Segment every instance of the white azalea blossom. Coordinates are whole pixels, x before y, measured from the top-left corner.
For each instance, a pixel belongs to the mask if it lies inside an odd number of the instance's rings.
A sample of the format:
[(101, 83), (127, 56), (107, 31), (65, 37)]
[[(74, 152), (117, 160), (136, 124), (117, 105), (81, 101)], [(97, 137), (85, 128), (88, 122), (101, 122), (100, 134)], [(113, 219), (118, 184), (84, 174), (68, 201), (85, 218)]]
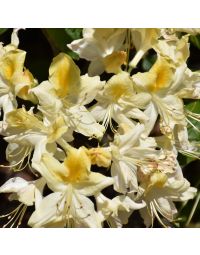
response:
[(190, 199), (193, 199), (196, 194), (197, 190), (196, 188), (191, 187), (188, 181), (182, 177), (177, 179), (175, 175), (171, 177), (161, 172), (154, 172), (149, 176), (143, 177), (144, 182), (142, 183), (146, 186), (140, 188), (140, 192), (144, 194), (141, 199), (145, 201), (148, 206), (140, 210), (142, 218), (143, 217), (145, 225), (147, 226), (153, 225), (154, 217), (158, 219), (161, 224), (165, 226), (161, 218), (161, 216), (165, 218), (170, 222), (174, 220), (177, 213), (177, 210), (173, 202), (176, 201), (186, 201)]
[[(87, 196), (91, 196), (94, 195), (106, 187), (112, 185), (113, 181), (111, 177), (106, 177), (99, 173), (90, 172), (91, 163), (90, 159), (87, 155), (84, 148), (75, 149), (73, 148), (69, 148), (67, 156), (63, 163), (61, 163), (49, 154), (44, 154), (40, 164), (34, 164), (34, 166), (44, 177), (50, 189), (54, 191), (55, 193), (48, 195), (41, 203), (39, 208), (34, 212), (29, 221), (29, 224), (36, 227), (48, 223), (62, 220), (63, 224), (69, 226), (75, 224), (87, 227), (101, 227), (101, 222), (92, 202)], [(50, 204), (46, 203), (47, 198), (51, 200)], [(47, 206), (43, 208), (45, 204)]]
[[(100, 81), (99, 77), (88, 77), (88, 75), (80, 76), (80, 72), (78, 68), (72, 60), (65, 54), (59, 54), (54, 60), (50, 67), (49, 74), (50, 72), (50, 82), (46, 81), (41, 84), (35, 88), (30, 91), (37, 96), (40, 104), (39, 108), (42, 112), (47, 120), (49, 120), (53, 117), (52, 113), (61, 115), (63, 117), (68, 128), (73, 130), (84, 135), (91, 137), (93, 136), (98, 138), (103, 137), (104, 127), (97, 123), (93, 117), (84, 105), (90, 103), (95, 97), (99, 89), (103, 86), (104, 82)], [(73, 78), (69, 78), (72, 76)]]
[(121, 51), (123, 48), (123, 43), (126, 37), (126, 29), (111, 29), (113, 28), (105, 29), (98, 28), (94, 29), (83, 29), (83, 38), (76, 40), (70, 44), (66, 45), (75, 52), (82, 58), (91, 61), (88, 71), (89, 75), (93, 76), (101, 74), (105, 70), (116, 73), (116, 72), (120, 71), (119, 67), (125, 62), (126, 58), (125, 52)]
[(134, 126), (134, 122), (130, 119), (138, 119), (142, 121), (149, 119), (139, 108), (144, 109), (150, 98), (150, 96), (146, 93), (142, 93), (136, 94), (130, 75), (126, 72), (122, 72), (116, 75), (115, 75), (105, 84), (104, 89), (99, 92), (96, 97), (97, 103), (91, 107), (91, 112), (97, 121), (101, 121), (106, 129), (109, 125), (114, 132), (114, 128), (112, 124), (112, 120), (116, 121), (119, 125), (122, 120)]
[(113, 199), (109, 199), (106, 197), (101, 193), (99, 193), (96, 197), (98, 212), (103, 221), (107, 221), (110, 227), (122, 227), (123, 225), (128, 223), (128, 219), (134, 210), (137, 210), (142, 208), (146, 205), (143, 201), (142, 203), (137, 203), (132, 200), (127, 196), (121, 195), (122, 196), (117, 196)]
[(115, 181), (114, 185), (114, 189), (119, 192), (124, 194), (137, 192), (138, 188), (137, 171), (138, 167), (143, 166), (147, 166), (152, 164), (152, 161), (159, 161), (160, 152), (155, 150), (155, 148), (157, 145), (154, 139), (148, 138), (141, 138), (144, 131), (144, 125), (138, 124), (134, 129), (126, 133), (121, 135), (117, 134), (115, 136), (114, 142), (110, 144), (112, 153), (112, 160), (113, 162), (111, 168), (111, 174)]
[(27, 181), (20, 177), (15, 177), (10, 179), (0, 187), (0, 193), (11, 193), (9, 196), (9, 200), (18, 200), (21, 204), (15, 209), (11, 212), (5, 215), (0, 216), (1, 218), (4, 217), (8, 217), (9, 220), (4, 226), (11, 224), (11, 227), (15, 225), (17, 222), (17, 226), (20, 226), (21, 223), (28, 206), (31, 206), (35, 204), (35, 208), (37, 208), (40, 204), (42, 200), (42, 195), (44, 187), (46, 183), (44, 179), (45, 178), (40, 178), (35, 181)]

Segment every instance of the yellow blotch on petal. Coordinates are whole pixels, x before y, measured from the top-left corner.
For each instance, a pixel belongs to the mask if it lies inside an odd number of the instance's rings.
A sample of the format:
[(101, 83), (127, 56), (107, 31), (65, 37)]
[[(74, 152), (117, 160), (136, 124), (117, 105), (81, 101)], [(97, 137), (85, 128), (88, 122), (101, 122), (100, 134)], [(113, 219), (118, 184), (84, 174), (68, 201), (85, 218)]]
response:
[(88, 180), (90, 172), (91, 162), (89, 158), (86, 153), (84, 148), (79, 148), (78, 150), (73, 148), (69, 150), (67, 157), (64, 162), (64, 166), (66, 167), (67, 174), (65, 178), (64, 179), (65, 182), (73, 184), (73, 183), (77, 183), (79, 182)]
[(52, 63), (49, 69), (49, 79), (50, 81), (53, 85), (55, 89), (56, 93), (60, 98), (64, 98), (68, 95), (73, 95), (76, 93), (79, 86), (80, 76), (80, 71), (76, 64), (74, 62), (71, 57), (70, 58), (67, 54), (61, 53), (59, 55), (54, 58)]
[(133, 95), (133, 83), (131, 79), (130, 78), (129, 74), (125, 72), (122, 72), (118, 74), (113, 76), (112, 77), (107, 83), (105, 89), (106, 95), (110, 98), (112, 102), (116, 102), (122, 97), (128, 97), (132, 95)]
[(0, 60), (0, 73), (2, 77), (12, 85), (13, 81), (15, 78), (15, 76), (20, 75), (23, 73), (24, 61), (25, 61), (26, 51), (16, 50), (15, 51), (11, 51), (4, 55)]
[(23, 73), (17, 77), (15, 79), (15, 84), (16, 82), (15, 88), (15, 92), (17, 96), (25, 100), (29, 100), (33, 102), (33, 103), (37, 103), (38, 101), (34, 94), (33, 93), (29, 93), (29, 89), (30, 89), (36, 86), (37, 85), (37, 81), (34, 78), (31, 72), (27, 69), (25, 69)]
[(127, 55), (126, 52), (122, 51), (118, 51), (116, 52), (115, 52), (105, 57), (103, 61), (105, 66), (105, 69), (107, 73), (114, 73), (116, 74), (120, 72), (121, 70), (121, 65), (125, 64), (126, 62)]
[(152, 80), (148, 86), (149, 90), (152, 92), (156, 92), (162, 89), (169, 87), (172, 79), (173, 73), (173, 71), (169, 63), (163, 58), (159, 57), (156, 62), (150, 70), (149, 73), (149, 78), (151, 75)]

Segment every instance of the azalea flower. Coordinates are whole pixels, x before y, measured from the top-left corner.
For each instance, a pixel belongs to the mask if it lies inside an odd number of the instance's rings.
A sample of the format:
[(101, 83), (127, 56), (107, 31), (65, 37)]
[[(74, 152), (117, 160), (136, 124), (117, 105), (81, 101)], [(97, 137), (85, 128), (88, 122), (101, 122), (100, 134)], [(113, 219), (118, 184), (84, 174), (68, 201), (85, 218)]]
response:
[(121, 64), (127, 64), (126, 60), (129, 56), (130, 49), (134, 47), (136, 48), (137, 53), (129, 64), (132, 67), (136, 67), (138, 63), (142, 58), (147, 51), (154, 45), (160, 36), (160, 29), (148, 29), (140, 28), (138, 29), (83, 29), (83, 38), (74, 41), (70, 44), (67, 45), (68, 47), (79, 55), (79, 57), (91, 61), (88, 71), (89, 75), (93, 76), (99, 74), (101, 74), (104, 70), (108, 73), (113, 73), (118, 74), (121, 70)]
[(74, 41), (70, 44), (67, 45), (68, 47), (79, 55), (79, 57), (91, 61), (88, 70), (88, 74), (91, 76), (100, 75), (105, 69), (109, 73), (117, 73), (121, 70), (120, 66), (125, 63), (126, 59), (126, 54), (123, 50), (123, 44), (125, 40), (127, 29), (98, 28), (97, 29), (91, 28), (84, 28), (83, 31), (83, 38)]
[[(31, 168), (30, 162), (31, 152), (34, 150), (32, 161), (40, 161), (42, 153), (49, 151), (53, 152), (58, 154), (61, 150), (57, 148), (57, 143), (61, 137), (67, 141), (70, 141), (72, 133), (68, 132), (68, 128), (65, 123), (63, 118), (58, 115), (52, 123), (46, 123), (39, 119), (37, 115), (34, 115), (32, 109), (26, 112), (25, 108), (19, 108), (8, 113), (7, 113), (5, 121), (6, 123), (6, 128), (2, 129), (1, 133), (5, 135), (5, 140), (9, 143), (6, 150), (7, 159), (10, 163), (11, 167), (16, 170), (21, 170), (25, 168), (28, 163)], [(24, 166), (24, 158), (28, 157), (27, 163)]]
[(144, 202), (140, 203), (137, 203), (132, 200), (127, 196), (122, 195), (120, 196), (116, 196), (115, 198), (111, 199), (108, 198), (101, 193), (99, 193), (99, 194), (95, 196), (97, 203), (98, 214), (99, 214), (102, 219), (102, 223), (106, 220), (109, 226), (114, 228), (118, 227), (122, 227), (123, 225), (128, 223), (128, 219), (131, 214), (132, 214), (134, 210), (137, 210), (142, 208), (146, 205), (145, 204)]
[(88, 197), (96, 194), (106, 187), (113, 184), (113, 179), (105, 176), (99, 173), (91, 172), (90, 168), (91, 166), (91, 162), (83, 147), (76, 149), (72, 147), (69, 147), (67, 156), (62, 164), (59, 161), (49, 154), (44, 154), (40, 164), (33, 164), (33, 166), (45, 179), (49, 188), (54, 192), (43, 199), (38, 209), (34, 212), (29, 221), (29, 225), (35, 227), (46, 226), (44, 225), (58, 222), (65, 226), (101, 227), (101, 222), (92, 202)]
[(143, 166), (148, 167), (152, 165), (154, 161), (160, 161), (159, 157), (161, 157), (160, 151), (156, 150), (157, 145), (154, 139), (149, 137), (149, 138), (142, 137), (144, 130), (144, 125), (140, 124), (137, 124), (134, 129), (121, 135), (115, 133), (114, 142), (110, 144), (112, 155), (111, 175), (114, 179), (114, 189), (118, 192), (125, 194), (137, 193), (138, 189), (137, 168)]
[(173, 80), (176, 74), (174, 69), (166, 59), (160, 56), (158, 56), (157, 60), (149, 71), (144, 73), (138, 73), (132, 76), (134, 82), (138, 90), (147, 92), (151, 95), (151, 99), (147, 108), (145, 114), (149, 115), (150, 122), (146, 123), (147, 130), (147, 134), (150, 133), (159, 115), (160, 115), (160, 128), (162, 133), (169, 136), (173, 139), (172, 135), (174, 127), (177, 125), (186, 126), (186, 123), (183, 106), (183, 101), (179, 97), (174, 94), (173, 84)]
[(130, 77), (129, 73), (125, 72), (122, 72), (118, 74), (111, 77), (105, 85), (103, 90), (99, 92), (96, 97), (97, 103), (89, 109), (97, 121), (102, 121), (102, 124), (107, 128), (109, 124), (112, 131), (115, 132), (115, 128), (114, 128), (112, 123), (112, 119), (119, 124), (120, 122), (126, 123), (134, 127), (134, 121), (131, 119), (138, 119), (142, 121), (149, 119), (142, 111), (137, 108), (144, 108), (148, 102), (150, 97), (147, 93), (140, 93), (136, 94), (133, 86), (133, 82)]
[[(166, 226), (160, 216), (160, 215), (165, 218), (170, 222), (174, 220), (177, 214), (177, 210), (173, 202), (174, 201), (186, 201), (190, 199), (193, 199), (196, 194), (197, 190), (196, 188), (190, 186), (189, 182), (185, 178), (181, 177), (178, 178), (175, 174), (171, 176), (164, 173), (160, 171), (155, 170), (151, 174), (145, 175), (139, 173), (139, 179), (141, 183), (140, 191), (141, 197), (146, 203), (147, 207), (141, 209), (140, 212), (146, 226), (148, 227), (151, 225), (153, 226), (154, 217), (156, 217), (160, 223), (164, 226)], [(180, 176), (180, 170), (179, 173)]]
[(0, 218), (8, 218), (8, 222), (3, 226), (5, 227), (9, 225), (12, 227), (17, 223), (17, 227), (21, 225), (24, 216), (28, 206), (31, 206), (35, 204), (36, 209), (37, 208), (42, 200), (42, 195), (45, 182), (44, 178), (40, 178), (35, 181), (27, 181), (20, 177), (15, 177), (10, 179), (0, 187), (0, 193), (11, 193), (9, 196), (9, 200), (16, 200), (20, 202), (20, 205), (11, 212), (5, 215), (1, 215)]
[(80, 76), (80, 71), (71, 58), (67, 54), (61, 53), (56, 57), (55, 57), (50, 67), (49, 72), (50, 75), (49, 80), (44, 82), (30, 91), (36, 95), (39, 101), (39, 109), (43, 114), (45, 119), (51, 122), (51, 119), (58, 114), (62, 116), (67, 124), (69, 129), (90, 137), (95, 137), (99, 138), (103, 136), (104, 127), (96, 122), (94, 118), (87, 109), (85, 105), (90, 103), (95, 97), (99, 89), (103, 86), (104, 82), (100, 81), (99, 77), (88, 77), (88, 75)]
[(26, 55), (25, 51), (17, 49), (18, 43), (17, 31), (15, 29), (12, 35), (12, 42), (10, 45), (6, 46), (1, 49), (0, 58), (0, 107), (3, 108), (4, 115), (11, 110), (17, 108), (17, 104), (16, 97), (17, 96), (25, 100), (30, 100), (35, 102), (35, 97), (28, 94), (28, 90), (33, 87), (37, 84), (37, 82), (32, 75), (28, 70), (24, 68), (24, 64)]

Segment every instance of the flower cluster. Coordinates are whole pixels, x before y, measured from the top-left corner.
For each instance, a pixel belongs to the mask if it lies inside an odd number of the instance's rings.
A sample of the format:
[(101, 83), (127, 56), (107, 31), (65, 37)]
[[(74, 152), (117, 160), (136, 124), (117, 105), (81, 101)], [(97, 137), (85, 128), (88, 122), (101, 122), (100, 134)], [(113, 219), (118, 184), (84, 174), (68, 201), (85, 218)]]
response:
[[(80, 69), (69, 55), (61, 53), (54, 58), (49, 68), (49, 79), (39, 83), (24, 65), (26, 52), (19, 49), (18, 29), (12, 32), (11, 44), (4, 46), (0, 44), (0, 99), (1, 117), (0, 133), (7, 142), (6, 157), (12, 171), (25, 171), (27, 167), (35, 174), (35, 180), (28, 181), (20, 177), (11, 178), (0, 187), (0, 193), (9, 193), (9, 200), (19, 200), (19, 206), (11, 212), (2, 216), (8, 218), (7, 226), (19, 226), (29, 206), (35, 207), (28, 221), (30, 227), (104, 227), (105, 223), (112, 227), (121, 227), (126, 224), (134, 211), (138, 209), (146, 227), (152, 226), (155, 218), (164, 226), (175, 220), (177, 212), (174, 201), (186, 201), (195, 197), (197, 191), (183, 176), (177, 157), (179, 152), (198, 158), (200, 154), (194, 142), (189, 141), (187, 127), (191, 123), (190, 118), (198, 118), (197, 114), (185, 109), (183, 99), (200, 99), (200, 72), (190, 70), (186, 63), (190, 53), (188, 40), (190, 35), (197, 34), (200, 30), (193, 29), (83, 29), (83, 38), (71, 42), (68, 47), (89, 63), (88, 74), (82, 75)], [(145, 72), (139, 72), (137, 68), (141, 61), (149, 50), (154, 50), (156, 57), (155, 63)], [(30, 103), (19, 107), (18, 98)]]

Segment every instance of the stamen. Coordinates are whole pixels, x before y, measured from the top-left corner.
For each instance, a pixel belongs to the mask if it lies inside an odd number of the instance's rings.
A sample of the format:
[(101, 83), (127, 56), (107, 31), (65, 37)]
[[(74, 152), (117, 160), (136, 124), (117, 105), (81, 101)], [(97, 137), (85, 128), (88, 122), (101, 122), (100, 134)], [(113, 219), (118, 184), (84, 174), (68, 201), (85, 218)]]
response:
[[(153, 206), (153, 202), (150, 202), (150, 210), (151, 224), (152, 229), (153, 228), (154, 222), (154, 213)], [(147, 206), (147, 208), (148, 208), (148, 207)]]
[(163, 227), (167, 228), (169, 227), (165, 225), (158, 214), (156, 209), (152, 201), (152, 208), (155, 215), (158, 220)]
[[(4, 218), (7, 217), (9, 221), (5, 224), (4, 223), (3, 228), (5, 228), (10, 224), (11, 224), (10, 227), (11, 228), (17, 223), (17, 226), (16, 227), (20, 226), (22, 222), (24, 216), (27, 208), (27, 206), (22, 203), (19, 206), (9, 213), (4, 215), (1, 215), (0, 218)], [(18, 221), (18, 223), (16, 222)]]
[[(32, 148), (31, 146), (27, 147), (26, 146), (24, 154), (22, 159), (16, 163), (11, 165), (5, 165), (1, 164), (0, 167), (9, 168), (13, 168), (14, 171), (21, 171), (26, 168), (26, 167), (28, 164), (30, 160)], [(17, 154), (11, 154), (10, 153), (9, 158), (12, 158), (19, 154), (19, 152), (15, 153)], [(28, 156), (28, 158), (26, 164), (23, 166), (24, 161), (27, 156)], [(23, 150), (24, 148), (20, 150), (20, 153), (24, 151)]]
[(171, 222), (175, 219), (173, 219), (173, 215), (172, 214), (172, 218), (167, 216), (163, 210), (158, 204), (156, 200), (154, 198), (154, 202), (155, 204), (157, 209), (161, 215), (169, 221)]

